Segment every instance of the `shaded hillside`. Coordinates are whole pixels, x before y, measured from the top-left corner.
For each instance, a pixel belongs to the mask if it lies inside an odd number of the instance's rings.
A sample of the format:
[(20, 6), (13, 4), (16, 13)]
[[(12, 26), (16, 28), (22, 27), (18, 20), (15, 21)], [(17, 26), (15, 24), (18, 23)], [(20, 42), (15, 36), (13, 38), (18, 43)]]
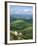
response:
[(31, 24), (23, 20), (18, 20), (11, 22), (11, 28), (9, 29), (14, 30), (20, 30), (28, 27), (32, 25)]

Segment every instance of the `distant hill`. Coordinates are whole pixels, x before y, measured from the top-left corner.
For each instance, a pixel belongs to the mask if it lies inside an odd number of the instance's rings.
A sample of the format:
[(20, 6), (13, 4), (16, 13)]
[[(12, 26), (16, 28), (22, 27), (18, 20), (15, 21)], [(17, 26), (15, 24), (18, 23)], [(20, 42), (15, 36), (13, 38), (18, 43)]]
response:
[(12, 14), (14, 15), (9, 15), (14, 18), (18, 18), (19, 20), (19, 18), (26, 19), (31, 19), (32, 18), (32, 14)]
[(10, 21), (20, 20), (24, 20), (29, 22), (32, 23), (32, 15), (30, 14), (31, 15), (24, 14), (22, 15), (18, 14), (20, 15), (15, 14), (14, 15), (10, 15)]

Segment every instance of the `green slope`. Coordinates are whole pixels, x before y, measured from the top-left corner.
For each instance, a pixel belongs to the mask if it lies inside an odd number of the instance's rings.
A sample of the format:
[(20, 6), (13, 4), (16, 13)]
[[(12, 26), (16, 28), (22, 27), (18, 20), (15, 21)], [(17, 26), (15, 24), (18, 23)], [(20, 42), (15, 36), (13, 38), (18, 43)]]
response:
[[(13, 40), (20, 40), (23, 39), (21, 40), (26, 39), (32, 39), (32, 33), (33, 35), (32, 30), (32, 24), (27, 22), (28, 21), (21, 20), (17, 20), (12, 22), (11, 21), (10, 27), (11, 31), (10, 32), (10, 39)], [(17, 34), (16, 36), (15, 32), (16, 30)], [(22, 33), (22, 35), (19, 34)]]
[(32, 25), (31, 24), (23, 20), (17, 20), (11, 23), (11, 30), (20, 30), (28, 27)]

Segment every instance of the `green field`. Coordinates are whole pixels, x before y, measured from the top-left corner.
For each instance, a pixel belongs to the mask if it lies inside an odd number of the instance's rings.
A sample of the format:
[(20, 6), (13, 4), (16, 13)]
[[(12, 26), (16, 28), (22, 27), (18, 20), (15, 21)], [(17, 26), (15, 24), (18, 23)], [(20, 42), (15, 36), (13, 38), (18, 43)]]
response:
[(29, 21), (17, 19), (15, 21), (11, 21), (10, 26), (10, 40), (25, 40), (32, 39), (33, 38), (32, 33), (33, 35), (32, 30), (32, 22), (29, 22), (32, 20)]

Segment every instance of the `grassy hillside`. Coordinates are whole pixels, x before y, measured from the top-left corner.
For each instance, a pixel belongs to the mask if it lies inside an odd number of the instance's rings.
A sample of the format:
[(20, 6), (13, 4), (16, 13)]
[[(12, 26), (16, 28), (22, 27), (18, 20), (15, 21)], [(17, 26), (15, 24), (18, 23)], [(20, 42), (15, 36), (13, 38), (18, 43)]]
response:
[(13, 40), (19, 40), (23, 39), (21, 40), (26, 39), (32, 39), (32, 23), (30, 23), (24, 20), (15, 20), (14, 22), (13, 20), (10, 24), (10, 31), (11, 29), (10, 34), (10, 39)]

